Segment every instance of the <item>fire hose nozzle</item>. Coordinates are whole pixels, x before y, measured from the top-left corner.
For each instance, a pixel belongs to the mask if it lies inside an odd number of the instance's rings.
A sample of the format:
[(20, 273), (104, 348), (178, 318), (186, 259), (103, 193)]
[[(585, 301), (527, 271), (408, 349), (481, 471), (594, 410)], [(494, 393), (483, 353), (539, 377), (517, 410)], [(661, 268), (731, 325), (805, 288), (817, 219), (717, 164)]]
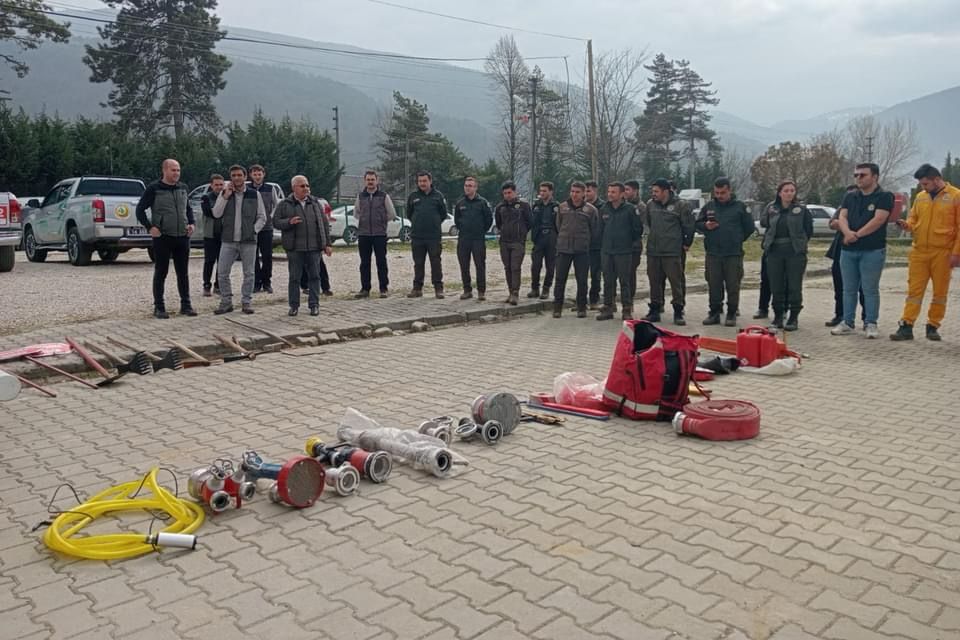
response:
[(489, 445), (494, 445), (499, 442), (504, 433), (501, 423), (495, 420), (488, 420), (480, 429), (480, 434), (483, 441)]
[(676, 433), (681, 435), (684, 433), (683, 429), (683, 425), (686, 415), (682, 412), (677, 412), (672, 420), (672, 425)]
[(459, 423), (454, 432), (462, 441), (469, 441), (479, 434), (484, 443), (491, 445), (495, 445), (505, 435), (505, 431), (501, 423), (496, 420), (488, 420), (482, 424), (478, 424), (469, 418), (462, 418)]
[(180, 548), (195, 549), (197, 544), (197, 536), (189, 534), (180, 534), (159, 532), (146, 536), (145, 541), (148, 544), (160, 547), (175, 547)]
[(426, 469), (432, 474), (437, 477), (443, 478), (448, 476), (452, 469), (453, 465), (453, 458), (449, 451), (442, 449), (436, 451), (429, 459)]
[(441, 417), (425, 421), (420, 424), (418, 428), (419, 433), (437, 438), (444, 442), (447, 447), (452, 443), (453, 435), (451, 427), (452, 419), (447, 417)]
[(371, 482), (378, 483), (383, 483), (387, 481), (392, 471), (393, 463), (391, 455), (384, 451), (369, 452), (364, 463), (364, 474)]
[(356, 493), (360, 480), (360, 473), (351, 465), (347, 461), (338, 467), (330, 467), (325, 470), (325, 483), (327, 487), (332, 487), (337, 494), (341, 496), (348, 496)]
[(231, 495), (224, 491), (220, 490), (211, 492), (207, 501), (211, 509), (215, 513), (219, 513), (225, 511), (230, 505)]

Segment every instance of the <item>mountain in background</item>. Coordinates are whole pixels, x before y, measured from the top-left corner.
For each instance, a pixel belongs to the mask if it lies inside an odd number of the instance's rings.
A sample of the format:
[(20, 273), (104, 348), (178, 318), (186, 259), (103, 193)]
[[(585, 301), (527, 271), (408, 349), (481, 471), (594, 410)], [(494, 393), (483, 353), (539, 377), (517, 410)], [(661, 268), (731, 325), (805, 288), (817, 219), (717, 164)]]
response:
[[(227, 86), (214, 101), (224, 121), (248, 122), (257, 106), (271, 117), (307, 118), (322, 127), (332, 129), (332, 107), (340, 107), (342, 161), (351, 175), (376, 164), (376, 123), (391, 111), (394, 90), (428, 105), (432, 128), (448, 137), (478, 164), (498, 155), (499, 130), (491, 84), (483, 72), (449, 64), (367, 55), (371, 50), (227, 26), (229, 35), (261, 42), (220, 41), (217, 48), (234, 63), (226, 75)], [(955, 118), (960, 106), (960, 86), (888, 107), (858, 107), (826, 113), (804, 120), (787, 120), (765, 127), (723, 111), (714, 111), (712, 123), (724, 146), (754, 157), (769, 147), (788, 140), (803, 141), (816, 134), (841, 127), (853, 117), (872, 114), (882, 121), (904, 118), (917, 122), (923, 160), (940, 163), (949, 150), (960, 154), (960, 119)], [(32, 113), (46, 112), (68, 118), (79, 116), (110, 118), (110, 113), (101, 107), (110, 85), (89, 83), (90, 71), (82, 62), (83, 44), (94, 44), (92, 23), (73, 20), (74, 36), (69, 44), (46, 43), (37, 50), (19, 54), (31, 67), (28, 77), (3, 81), (12, 96), (11, 104)], [(111, 17), (108, 11), (86, 13), (101, 19)], [(0, 43), (0, 53), (13, 52), (9, 43)], [(265, 42), (281, 43), (309, 49), (278, 47)], [(578, 87), (570, 88), (575, 95), (583, 91)]]

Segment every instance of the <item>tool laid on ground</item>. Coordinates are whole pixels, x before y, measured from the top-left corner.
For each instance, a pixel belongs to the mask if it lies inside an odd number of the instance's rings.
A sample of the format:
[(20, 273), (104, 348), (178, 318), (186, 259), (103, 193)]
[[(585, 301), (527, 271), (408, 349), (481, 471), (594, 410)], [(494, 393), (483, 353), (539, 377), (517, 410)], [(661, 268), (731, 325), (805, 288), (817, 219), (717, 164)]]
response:
[(32, 356), (24, 356), (24, 360), (32, 363), (42, 368), (84, 385), (95, 390), (100, 388), (97, 384), (93, 384), (86, 380), (68, 372), (60, 368), (44, 362), (41, 360)]
[(172, 348), (157, 361), (154, 361), (152, 365), (155, 372), (165, 369), (178, 370), (182, 370), (184, 367), (180, 351), (176, 347)]
[(325, 485), (332, 488), (338, 495), (343, 496), (353, 495), (357, 491), (360, 481), (360, 474), (358, 470), (352, 466), (348, 461), (337, 467), (325, 467)]
[(453, 442), (453, 418), (446, 416), (442, 416), (422, 422), (417, 429), (419, 433), (435, 437), (444, 442), (448, 446)]
[(139, 349), (110, 336), (107, 336), (106, 340), (115, 345), (128, 350), (134, 353), (142, 351), (150, 360), (155, 362), (160, 361), (161, 358), (148, 350)]
[(547, 425), (555, 425), (565, 423), (566, 419), (564, 417), (535, 412), (527, 410), (523, 410), (521, 418), (521, 422), (535, 422)]
[(236, 508), (241, 508), (243, 500), (249, 500), (254, 497), (256, 489), (255, 484), (247, 479), (242, 469), (234, 469), (232, 461), (217, 459), (210, 466), (196, 470), (188, 477), (188, 494), (199, 502), (208, 505), (212, 512), (217, 513), (224, 511), (230, 506), (231, 499), (235, 502)]
[(175, 341), (168, 337), (164, 338), (165, 342), (180, 351), (182, 355), (186, 355), (194, 360), (190, 362), (184, 360), (183, 363), (184, 367), (193, 366), (209, 366), (213, 364), (218, 364), (223, 361), (214, 362), (208, 359), (179, 342)]
[(706, 336), (699, 337), (699, 348), (703, 350), (737, 356), (746, 365), (753, 367), (761, 367), (776, 359), (788, 357), (792, 357), (802, 362), (802, 354), (789, 349), (785, 343), (775, 335), (762, 326), (749, 326), (739, 333), (736, 340), (717, 338)]
[(88, 340), (84, 342), (87, 348), (97, 352), (106, 357), (111, 362), (118, 373), (122, 374), (131, 372), (141, 375), (145, 375), (153, 373), (152, 363), (144, 351), (135, 352), (129, 363), (125, 361), (118, 356), (97, 343)]
[(339, 467), (347, 462), (364, 477), (375, 483), (381, 483), (386, 482), (392, 471), (393, 464), (390, 455), (384, 451), (369, 451), (344, 444), (329, 446), (325, 445), (319, 437), (314, 436), (307, 439), (305, 446), (305, 454), (317, 459), (329, 467)]
[(237, 354), (234, 359), (241, 359), (254, 360), (259, 352), (249, 351), (242, 347), (236, 340), (236, 338), (230, 338), (217, 334), (213, 334), (213, 337), (226, 347), (232, 350)]
[[(52, 550), (75, 557), (100, 560), (126, 559), (157, 551), (162, 547), (196, 548), (196, 536), (192, 535), (204, 521), (204, 511), (199, 505), (179, 498), (159, 484), (157, 478), (158, 468), (154, 468), (142, 479), (122, 484), (105, 490), (70, 510), (60, 512), (45, 531), (43, 539), (46, 546)], [(120, 533), (78, 536), (82, 529), (102, 516), (113, 515), (127, 511), (165, 512), (169, 517), (163, 521), (167, 524), (159, 533)]]
[(279, 335), (270, 331), (230, 318), (223, 318), (232, 323), (262, 334), (274, 339), (282, 343), (289, 348), (294, 348), (298, 347), (294, 343)]
[(520, 421), (522, 412), (520, 406), (519, 400), (512, 394), (504, 392), (498, 392), (477, 396), (471, 406), (471, 412), (474, 423), (482, 425), (492, 420), (497, 422), (501, 425), (504, 436), (512, 433)]
[(89, 366), (102, 376), (104, 379), (97, 383), (97, 386), (107, 386), (111, 385), (126, 374), (117, 371), (117, 375), (113, 376), (85, 349), (76, 341), (70, 337), (66, 337), (65, 340), (71, 347), (84, 361)]
[(471, 441), (475, 436), (479, 435), (483, 442), (489, 445), (494, 445), (498, 443), (504, 434), (504, 429), (500, 422), (496, 420), (489, 420), (481, 424), (476, 423), (472, 418), (465, 417), (460, 419), (454, 432), (461, 441)]
[(609, 420), (611, 415), (610, 412), (593, 409), (589, 409), (556, 403), (552, 395), (544, 393), (535, 393), (528, 396), (527, 405), (538, 410), (554, 412), (598, 420)]
[(760, 426), (760, 409), (755, 405), (746, 401), (732, 400), (708, 400), (703, 402), (687, 404), (673, 419), (672, 423), (677, 434), (695, 435), (708, 440), (722, 441), (751, 439), (758, 435)]
[(55, 355), (64, 355), (70, 353), (72, 349), (69, 344), (63, 343), (43, 343), (5, 351), (0, 351), (0, 362), (3, 362), (20, 359), (26, 356), (39, 357), (45, 357)]
[(281, 464), (265, 462), (257, 452), (249, 450), (243, 453), (241, 467), (250, 479), (265, 479), (276, 480), (270, 490), (270, 497), (272, 501), (299, 508), (309, 507), (314, 504), (323, 492), (325, 484), (325, 470), (322, 464), (314, 458), (302, 455), (293, 457)]

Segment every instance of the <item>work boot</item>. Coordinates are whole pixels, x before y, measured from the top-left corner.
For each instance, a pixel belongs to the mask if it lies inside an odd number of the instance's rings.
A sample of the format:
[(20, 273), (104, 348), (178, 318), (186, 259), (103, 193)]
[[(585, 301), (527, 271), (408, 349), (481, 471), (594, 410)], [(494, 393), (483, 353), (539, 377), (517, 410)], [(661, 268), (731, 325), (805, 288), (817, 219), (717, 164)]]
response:
[(784, 317), (783, 312), (775, 311), (773, 320), (769, 327), (780, 329), (784, 329)]
[(288, 312), (288, 316), (293, 317), (297, 315), (299, 310), (298, 307), (291, 307)]
[(444, 299), (445, 297), (444, 292), (442, 287), (439, 287), (435, 288), (435, 298), (438, 299)]
[(658, 305), (650, 304), (649, 307), (649, 311), (647, 315), (642, 318), (648, 322), (655, 323), (660, 322), (661, 319), (659, 307)]
[(684, 326), (687, 324), (684, 315), (684, 311), (683, 307), (674, 307), (674, 324), (677, 326)]
[(465, 300), (473, 298), (473, 294), (471, 289), (465, 289), (459, 297), (460, 300)]
[(250, 315), (255, 313), (252, 304), (248, 303), (246, 304), (242, 304), (242, 313)]
[(766, 309), (758, 309), (752, 316), (753, 319), (767, 319), (769, 316), (769, 311)]
[(418, 298), (422, 297), (423, 294), (422, 289), (414, 289), (405, 297), (410, 298)]
[(386, 289), (379, 291), (379, 296), (382, 300), (389, 297), (389, 291)]
[(478, 291), (478, 293), (477, 300), (481, 302), (482, 302), (486, 300), (485, 291)]
[(625, 321), (632, 320), (633, 318), (632, 314), (633, 310), (631, 306), (622, 306), (622, 312), (621, 319)]
[(309, 315), (312, 316), (319, 316), (319, 306), (311, 306), (309, 309)]
[(724, 321), (724, 326), (729, 327), (737, 327), (737, 317), (738, 315), (736, 311), (732, 312), (728, 312)]
[(264, 292), (269, 294), (273, 294), (275, 292), (270, 284), (264, 284), (263, 289)]
[(156, 307), (152, 315), (157, 319), (169, 319), (170, 317), (169, 315), (163, 307)]
[(515, 292), (510, 294), (509, 300), (509, 304), (513, 306), (517, 306), (519, 301), (519, 292)]
[(587, 315), (587, 310), (584, 308), (578, 308), (576, 315), (577, 318), (585, 318)]
[[(334, 295), (332, 291), (333, 290), (326, 289), (328, 290), (323, 290), (321, 293), (322, 296), (327, 297), (331, 297)], [(308, 294), (309, 290), (307, 290)]]
[(193, 307), (188, 305), (189, 306), (182, 306), (180, 310), (180, 315), (191, 317), (195, 317), (199, 315)]
[(541, 292), (539, 298), (541, 300), (548, 300), (550, 297), (550, 287), (544, 287)]
[(824, 323), (826, 327), (834, 327), (840, 324), (843, 320), (841, 316), (836, 316), (829, 320)]
[[(903, 321), (900, 320), (897, 331), (889, 336), (892, 341), (904, 341), (913, 340), (914, 336), (913, 331), (913, 326)], [(929, 337), (929, 328), (928, 330), (928, 339)]]
[(532, 287), (530, 291), (528, 293), (526, 297), (529, 298), (539, 298), (540, 294), (540, 292), (539, 287)]
[(938, 331), (938, 328), (931, 324), (927, 324), (925, 336), (927, 340), (934, 341), (941, 341), (941, 337)]
[(362, 299), (369, 298), (370, 296), (370, 291), (368, 290), (362, 290), (357, 293), (354, 296), (355, 299)]
[(220, 295), (220, 288), (218, 283), (215, 283), (213, 287), (213, 294), (216, 295)]
[(614, 318), (613, 310), (608, 306), (604, 305), (600, 310), (595, 319), (599, 321), (610, 320)]
[(225, 314), (233, 311), (234, 309), (233, 304), (226, 304), (222, 303), (214, 310), (214, 314), (219, 315)]
[(211, 287), (209, 286), (204, 286), (203, 289), (203, 297), (212, 297)]
[(793, 311), (792, 309), (784, 326), (784, 331), (798, 331), (798, 321), (799, 311)]
[(719, 313), (711, 311), (705, 319), (704, 319), (702, 324), (706, 326), (715, 325), (719, 325), (721, 321)]
[(556, 303), (556, 301), (553, 305), (553, 309), (552, 318), (561, 318), (563, 309), (563, 303)]

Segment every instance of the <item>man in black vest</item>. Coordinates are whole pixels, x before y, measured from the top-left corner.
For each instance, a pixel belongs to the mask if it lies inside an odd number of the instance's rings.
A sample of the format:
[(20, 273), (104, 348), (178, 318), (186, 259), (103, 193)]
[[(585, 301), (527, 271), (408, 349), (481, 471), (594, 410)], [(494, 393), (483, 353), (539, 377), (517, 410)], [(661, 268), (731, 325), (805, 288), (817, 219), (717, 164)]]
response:
[(266, 212), (261, 193), (253, 187), (246, 184), (246, 171), (241, 165), (235, 165), (230, 168), (230, 181), (221, 193), (213, 207), (213, 216), (223, 221), (221, 252), (218, 261), (218, 276), (221, 286), (221, 303), (214, 313), (219, 315), (233, 311), (233, 299), (230, 273), (237, 256), (241, 258), (243, 274), (241, 293), (242, 312), (246, 314), (254, 313), (252, 306), (257, 246), (257, 236), (266, 222)]
[[(532, 283), (528, 298), (548, 299), (554, 278), (557, 252), (556, 219), (558, 204), (553, 198), (555, 188), (553, 182), (545, 181), (540, 184), (538, 198), (532, 206), (531, 239), (533, 243), (531, 274)], [(541, 268), (545, 265), (542, 290), (540, 286)]]
[(454, 224), (458, 230), (457, 243), (457, 253), (461, 274), (463, 289), (460, 300), (473, 298), (470, 265), (472, 259), (475, 266), (478, 301), (484, 301), (486, 288), (485, 266), (486, 254), (486, 234), (493, 223), (493, 213), (487, 200), (477, 193), (478, 185), (475, 177), (466, 177), (464, 184), (464, 195), (454, 206)]
[(369, 297), (372, 284), (371, 279), (371, 256), (375, 254), (380, 297), (385, 299), (388, 295), (387, 225), (396, 218), (396, 212), (390, 196), (380, 189), (378, 183), (378, 176), (375, 171), (369, 170), (364, 174), (365, 188), (358, 195), (354, 205), (353, 214), (357, 224), (358, 244), (360, 259), (360, 268), (361, 290), (354, 296), (359, 299)]
[(209, 191), (201, 197), (201, 207), (203, 215), (204, 258), (203, 275), (203, 297), (212, 297), (211, 286), (214, 293), (219, 294), (219, 281), (218, 277), (212, 284), (211, 279), (214, 275), (214, 268), (217, 263), (221, 246), (222, 220), (214, 218), (212, 211), (213, 205), (224, 187), (224, 178), (219, 174), (213, 174), (210, 179)]
[[(168, 319), (164, 301), (164, 288), (171, 258), (173, 259), (181, 305), (180, 314), (194, 317), (198, 314), (192, 307), (190, 296), (188, 266), (191, 236), (195, 227), (195, 219), (189, 203), (187, 186), (179, 180), (181, 171), (179, 163), (171, 158), (162, 162), (162, 178), (147, 187), (136, 208), (136, 218), (148, 230), (152, 238), (155, 265), (153, 281), (154, 317), (161, 319)], [(149, 219), (146, 213), (147, 209), (151, 211)]]
[(266, 225), (258, 232), (257, 241), (257, 254), (255, 262), (255, 275), (254, 292), (264, 291), (272, 294), (273, 244), (273, 235), (272, 214), (277, 204), (276, 199), (277, 195), (273, 186), (264, 182), (266, 174), (264, 167), (258, 164), (254, 164), (248, 169), (252, 187), (260, 192), (266, 212)]
[(432, 187), (432, 175), (426, 171), (417, 171), (417, 183), (418, 189), (408, 196), (406, 207), (407, 214), (411, 221), (411, 247), (414, 264), (414, 275), (413, 290), (408, 294), (408, 298), (421, 298), (425, 275), (425, 264), (428, 254), (430, 259), (431, 277), (437, 299), (444, 298), (441, 254), (442, 250), (442, 223), (447, 217), (446, 203), (444, 195)]

